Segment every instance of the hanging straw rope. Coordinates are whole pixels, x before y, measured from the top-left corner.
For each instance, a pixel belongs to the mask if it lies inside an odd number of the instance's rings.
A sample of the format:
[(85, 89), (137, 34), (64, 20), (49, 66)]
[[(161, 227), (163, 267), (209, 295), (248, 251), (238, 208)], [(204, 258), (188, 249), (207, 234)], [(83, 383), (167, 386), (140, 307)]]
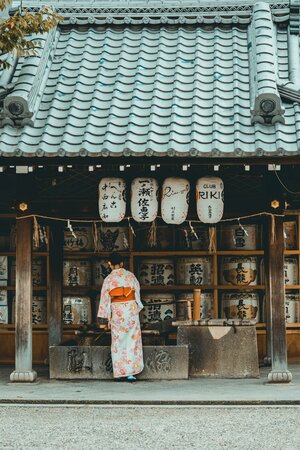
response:
[(214, 226), (210, 226), (212, 227), (209, 227), (209, 252), (215, 252), (216, 250), (215, 239), (216, 233), (216, 228)]
[[(105, 223), (101, 219), (97, 220), (98, 219), (72, 219), (58, 217), (48, 216), (36, 214), (31, 215), (23, 216), (16, 217), (17, 220), (20, 220), (37, 217), (35, 218), (66, 222), (67, 224), (70, 220), (74, 223)], [(268, 212), (261, 212), (252, 214), (236, 217), (221, 219), (218, 223), (235, 221), (262, 216), (284, 217), (284, 214), (276, 214)], [(203, 222), (199, 220), (191, 220), (186, 219), (186, 222), (199, 223), (203, 224)], [(127, 219), (129, 223), (129, 227), (133, 230), (133, 234), (135, 235), (134, 231), (130, 223), (131, 216), (124, 218)], [(157, 216), (157, 218), (161, 218), (161, 216)]]
[(33, 239), (34, 247), (37, 248), (40, 246), (40, 240), (39, 227), (38, 222), (36, 216), (33, 216)]
[(98, 231), (97, 224), (96, 222), (93, 222), (92, 227), (92, 234), (93, 238), (94, 252), (100, 251), (99, 250), (99, 235)]
[(148, 233), (148, 245), (151, 247), (155, 247), (157, 244), (157, 228), (156, 221), (155, 219), (152, 223)]

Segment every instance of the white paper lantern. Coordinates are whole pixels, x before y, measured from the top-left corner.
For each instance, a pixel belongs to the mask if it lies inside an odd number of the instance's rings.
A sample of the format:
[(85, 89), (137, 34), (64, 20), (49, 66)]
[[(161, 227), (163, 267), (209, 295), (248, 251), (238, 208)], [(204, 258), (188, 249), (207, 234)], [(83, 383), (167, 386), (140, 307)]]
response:
[(165, 179), (163, 184), (162, 191), (161, 213), (164, 221), (169, 224), (179, 224), (183, 223), (186, 219), (188, 212), (189, 200), (190, 184), (188, 180), (181, 178), (174, 177), (170, 177)]
[(120, 178), (116, 178), (106, 177), (107, 178), (102, 178), (99, 184), (99, 208), (100, 218), (105, 222), (119, 222), (123, 220), (125, 216), (126, 212), (126, 185), (124, 180)]
[(204, 223), (209, 223), (213, 224), (218, 222), (222, 219), (224, 207), (224, 186), (223, 182), (220, 178), (216, 177), (203, 177), (197, 180), (196, 189), (197, 213), (200, 220)]
[(153, 222), (157, 216), (158, 208), (158, 184), (156, 179), (152, 178), (148, 178), (136, 178), (132, 181), (131, 190), (131, 211), (133, 219), (138, 222)]

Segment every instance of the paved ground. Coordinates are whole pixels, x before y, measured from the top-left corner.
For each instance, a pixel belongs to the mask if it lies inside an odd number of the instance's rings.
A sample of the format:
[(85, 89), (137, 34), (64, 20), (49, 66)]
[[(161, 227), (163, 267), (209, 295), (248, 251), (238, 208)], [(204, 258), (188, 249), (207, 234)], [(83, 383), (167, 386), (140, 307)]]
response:
[(0, 367), (0, 402), (18, 402), (23, 403), (27, 402), (46, 403), (77, 403), (108, 404), (112, 403), (135, 404), (207, 404), (211, 403), (224, 404), (300, 404), (300, 365), (294, 365), (289, 367), (293, 375), (293, 382), (289, 384), (276, 385), (267, 383), (267, 375), (270, 369), (262, 368), (260, 379), (197, 379), (170, 381), (141, 381), (134, 384), (122, 383), (115, 383), (111, 381), (50, 381), (44, 368), (36, 368), (40, 379), (35, 383), (10, 383), (9, 378), (12, 368)]
[(256, 450), (298, 450), (300, 446), (300, 407), (177, 407), (153, 407), (141, 406), (137, 407), (99, 406), (84, 405), (80, 406), (42, 406), (0, 405), (0, 449), (30, 450), (34, 449), (47, 450), (88, 450), (92, 449), (115, 450), (198, 449), (221, 450), (227, 449)]

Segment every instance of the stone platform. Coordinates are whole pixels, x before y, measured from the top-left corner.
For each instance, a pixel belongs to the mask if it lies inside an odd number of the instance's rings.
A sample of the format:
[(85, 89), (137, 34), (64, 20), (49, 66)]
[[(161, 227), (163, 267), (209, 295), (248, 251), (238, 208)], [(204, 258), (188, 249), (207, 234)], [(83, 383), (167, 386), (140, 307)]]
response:
[(177, 345), (189, 345), (189, 375), (195, 377), (236, 378), (252, 378), (259, 377), (258, 355), (255, 322), (253, 321), (230, 321), (225, 324), (224, 320), (210, 320), (208, 321), (192, 321), (187, 324), (177, 322), (178, 329), (177, 338)]
[[(50, 357), (50, 379), (65, 379), (72, 380), (87, 379), (108, 380), (112, 379), (112, 366), (111, 355), (109, 346), (51, 346), (49, 351)], [(145, 368), (139, 376), (139, 380), (165, 380), (188, 379), (188, 369), (189, 361), (188, 346), (185, 345), (181, 346), (143, 346)]]

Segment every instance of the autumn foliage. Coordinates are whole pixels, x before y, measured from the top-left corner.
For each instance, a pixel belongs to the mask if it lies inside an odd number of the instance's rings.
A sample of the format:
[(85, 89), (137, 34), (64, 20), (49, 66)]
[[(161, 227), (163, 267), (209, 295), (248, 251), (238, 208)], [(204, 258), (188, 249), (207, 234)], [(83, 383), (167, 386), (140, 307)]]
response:
[[(47, 7), (42, 7), (40, 11), (32, 13), (23, 8), (19, 9), (11, 15), (0, 20), (0, 68), (6, 68), (9, 64), (6, 59), (6, 55), (12, 53), (16, 53), (17, 56), (28, 56), (35, 53), (35, 49), (37, 45), (37, 41), (30, 40), (26, 38), (28, 35), (35, 34), (46, 33), (55, 27), (62, 18), (54, 11)], [(11, 0), (0, 0), (0, 11), (5, 9)]]

